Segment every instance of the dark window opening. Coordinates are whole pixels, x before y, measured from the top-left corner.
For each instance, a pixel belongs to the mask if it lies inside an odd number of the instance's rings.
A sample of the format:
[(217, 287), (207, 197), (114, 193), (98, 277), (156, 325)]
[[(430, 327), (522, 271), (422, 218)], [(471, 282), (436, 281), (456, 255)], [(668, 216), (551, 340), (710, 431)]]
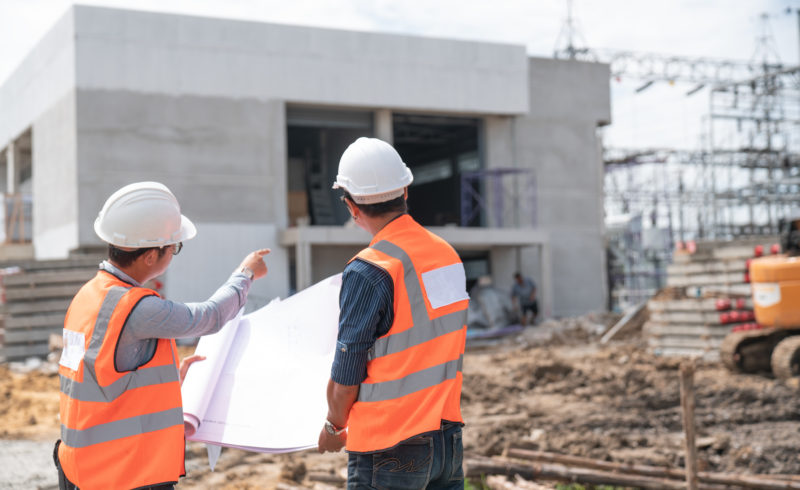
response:
[(487, 278), (483, 280), (491, 282), (491, 270), (489, 256), (488, 252), (469, 251), (467, 252), (459, 252), (462, 261), (465, 269), (467, 290), (469, 292), (476, 286), (481, 278)]
[(394, 145), (415, 176), (409, 192), (409, 206), (411, 215), (424, 226), (460, 225), (479, 226), (483, 224), (483, 216), (477, 216), (465, 223), (462, 217), (463, 199), (475, 200), (475, 195), (462, 193), (460, 174), (482, 170), (480, 135), (480, 120), (473, 118), (397, 114), (393, 115), (393, 129)]
[(373, 135), (373, 113), (362, 111), (343, 111), (337, 110), (290, 107), (287, 111), (288, 159), (287, 163), (288, 199), (289, 222), (291, 227), (303, 222), (313, 225), (342, 225), (350, 218), (346, 208), (338, 199), (339, 191), (331, 189), (336, 178), (339, 160), (345, 149), (359, 137)]

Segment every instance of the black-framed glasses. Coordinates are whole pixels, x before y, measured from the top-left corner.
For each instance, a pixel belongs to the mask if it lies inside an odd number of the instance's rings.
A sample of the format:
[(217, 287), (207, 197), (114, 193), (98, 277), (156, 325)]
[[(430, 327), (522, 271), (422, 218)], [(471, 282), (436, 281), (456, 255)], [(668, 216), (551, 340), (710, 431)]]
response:
[(172, 245), (174, 245), (172, 253), (173, 255), (174, 256), (179, 254), (183, 247), (182, 242), (178, 242), (176, 243)]

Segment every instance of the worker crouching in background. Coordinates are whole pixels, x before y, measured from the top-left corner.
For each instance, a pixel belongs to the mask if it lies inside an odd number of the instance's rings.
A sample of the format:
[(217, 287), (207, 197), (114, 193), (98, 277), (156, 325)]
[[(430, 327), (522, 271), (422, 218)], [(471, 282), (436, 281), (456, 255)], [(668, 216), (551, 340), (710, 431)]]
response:
[(379, 139), (359, 138), (342, 155), (335, 187), (344, 190), (343, 200), (356, 223), (374, 236), (370, 244), (350, 261), (344, 270), (340, 298), (339, 334), (328, 392), (329, 413), (319, 437), (318, 451), (338, 451), (345, 445), (348, 452), (348, 488), (464, 488), (460, 403), (468, 301), (464, 267), (457, 253), (446, 241), (426, 230), (407, 214), (407, 189), (414, 177), (393, 147)]
[(247, 255), (229, 279), (206, 302), (183, 304), (163, 299), (154, 291), (141, 286), (163, 274), (185, 241), (196, 236), (195, 225), (181, 213), (176, 197), (163, 185), (153, 182), (142, 182), (123, 187), (108, 198), (94, 224), (96, 234), (108, 244), (108, 259), (100, 264), (98, 274), (83, 286), (73, 299), (65, 317), (63, 335), (64, 345), (59, 367), (61, 386), (60, 406), (61, 438), (56, 444), (54, 455), (61, 489), (94, 489), (171, 488), (184, 474), (184, 431), (179, 370), (174, 339), (195, 337), (215, 333), (243, 307), (252, 281), (266, 275), (267, 271), (263, 258), (270, 250), (260, 249)]

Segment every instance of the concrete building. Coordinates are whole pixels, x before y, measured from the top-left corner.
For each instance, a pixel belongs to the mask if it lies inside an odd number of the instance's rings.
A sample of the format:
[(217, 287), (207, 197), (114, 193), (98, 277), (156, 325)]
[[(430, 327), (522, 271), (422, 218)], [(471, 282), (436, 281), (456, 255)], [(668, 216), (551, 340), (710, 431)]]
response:
[[(270, 245), (269, 279), (258, 282), (252, 296), (255, 305), (304, 287), (342, 269), (348, 259), (370, 240), (366, 233), (344, 223), (348, 216), (331, 187), (342, 150), (358, 136), (371, 135), (393, 142), (416, 176), (409, 200), (412, 215), (454, 244), (464, 259), (470, 282), (488, 274), (500, 288), (509, 289), (513, 272), (519, 270), (538, 281), (545, 315), (563, 316), (604, 309), (607, 295), (603, 240), (602, 166), (597, 127), (610, 122), (608, 65), (527, 57), (524, 46), (324, 29), (81, 6), (74, 6), (57, 22), (0, 89), (0, 158), (9, 202), (27, 213), (6, 214), (7, 242), (20, 235), (15, 216), (29, 219), (21, 251), (42, 259), (66, 257), (75, 250), (102, 245), (93, 232), (93, 221), (107, 196), (122, 185), (139, 180), (163, 181), (177, 196), (184, 211), (198, 226), (199, 234), (173, 263), (165, 280), (165, 295), (178, 300), (200, 300), (213, 292), (248, 250)], [(2, 246), (7, 257), (20, 247)]]

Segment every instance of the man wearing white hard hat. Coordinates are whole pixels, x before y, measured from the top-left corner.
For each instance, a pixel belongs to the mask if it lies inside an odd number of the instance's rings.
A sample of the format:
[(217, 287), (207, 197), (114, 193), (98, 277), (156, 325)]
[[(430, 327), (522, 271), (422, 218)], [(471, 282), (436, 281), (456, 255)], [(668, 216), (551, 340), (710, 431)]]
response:
[(338, 341), (327, 392), (329, 411), (319, 436), (318, 451), (338, 451), (344, 446), (348, 453), (348, 488), (463, 488), (461, 428), (463, 424), (460, 405), (468, 300), (464, 267), (453, 247), (421, 226), (407, 212), (406, 198), (414, 176), (392, 146), (375, 138), (359, 138), (343, 152), (334, 188), (343, 189), (342, 199), (356, 223), (373, 235), (372, 242), (346, 265), (342, 280)]
[(57, 442), (54, 457), (59, 473), (59, 485), (61, 489), (134, 488), (169, 489), (184, 475), (184, 432), (180, 384), (188, 364), (179, 367), (174, 339), (195, 337), (215, 333), (244, 306), (252, 281), (266, 275), (267, 268), (263, 258), (270, 250), (262, 249), (248, 254), (227, 281), (206, 302), (182, 304), (164, 299), (143, 284), (164, 273), (173, 258), (197, 232), (191, 221), (181, 214), (179, 202), (165, 185), (154, 182), (140, 182), (123, 187), (109, 197), (93, 225), (97, 235), (108, 244), (108, 259), (101, 263), (97, 275), (83, 286), (73, 299), (65, 317), (63, 335), (64, 345), (59, 367), (61, 382), (61, 439)]

